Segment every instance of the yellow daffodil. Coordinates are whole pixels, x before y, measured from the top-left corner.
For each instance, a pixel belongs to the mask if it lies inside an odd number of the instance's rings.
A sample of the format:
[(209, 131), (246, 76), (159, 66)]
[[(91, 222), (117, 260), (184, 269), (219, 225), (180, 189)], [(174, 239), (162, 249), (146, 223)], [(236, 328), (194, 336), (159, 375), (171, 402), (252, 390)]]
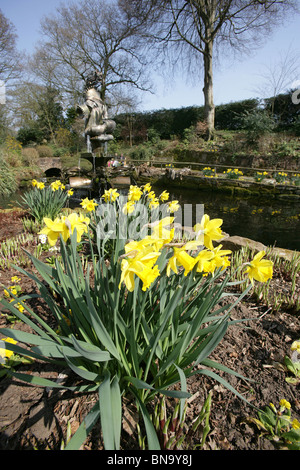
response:
[(168, 211), (172, 213), (173, 213), (179, 210), (180, 206), (177, 200), (173, 200), (175, 201), (170, 201), (168, 205)]
[(154, 198), (150, 200), (149, 205), (150, 209), (153, 209), (159, 206), (159, 202), (158, 198)]
[(160, 194), (159, 199), (163, 202), (164, 202), (168, 201), (169, 197), (169, 193), (165, 190)]
[[(13, 354), (13, 351), (11, 351), (6, 348), (0, 348), (0, 357), (4, 359), (7, 358), (9, 359)], [(13, 339), (14, 338), (3, 338), (2, 341), (4, 341), (8, 343), (15, 344), (18, 342)]]
[(167, 266), (167, 276), (171, 276), (170, 275), (171, 270), (177, 274), (178, 272), (177, 266), (181, 266), (185, 269), (184, 273), (185, 277), (194, 267), (197, 260), (187, 253), (187, 251), (194, 250), (199, 247), (199, 242), (195, 241), (191, 241), (186, 243), (185, 245), (179, 248), (175, 247), (173, 249), (173, 255), (170, 259)]
[(36, 187), (37, 183), (37, 180), (35, 179), (33, 179), (31, 183), (33, 187)]
[(150, 183), (148, 183), (143, 186), (143, 191), (144, 193), (147, 192), (149, 193), (151, 191), (151, 187)]
[(216, 240), (220, 240), (222, 237), (222, 233), (220, 227), (224, 221), (221, 219), (214, 219), (210, 220), (210, 217), (206, 214), (204, 214), (201, 220), (200, 224), (196, 224), (194, 227), (194, 230), (197, 234), (197, 239), (202, 240), (206, 248), (213, 250), (213, 246), (212, 241)]
[(45, 184), (42, 182), (37, 182), (36, 185), (37, 189), (41, 190), (45, 188)]
[(82, 235), (88, 231), (87, 226), (91, 220), (89, 218), (85, 217), (81, 214), (71, 213), (68, 217), (62, 216), (61, 218), (57, 218), (53, 221), (47, 217), (43, 219), (46, 226), (44, 229), (39, 232), (39, 234), (44, 234), (47, 236), (49, 245), (53, 247), (56, 243), (60, 235), (61, 235), (65, 243), (69, 238), (76, 228), (77, 236), (77, 242), (80, 242)]
[(265, 282), (273, 276), (273, 262), (269, 260), (261, 260), (265, 255), (265, 251), (261, 251), (255, 255), (253, 260), (249, 264), (243, 274), (248, 274), (252, 284), (254, 279), (260, 282)]
[(67, 192), (68, 197), (69, 196), (72, 196), (74, 194), (74, 190), (73, 189), (69, 189)]
[(152, 237), (161, 239), (165, 240), (165, 243), (169, 243), (174, 237), (174, 230), (173, 226), (171, 229), (172, 224), (174, 221), (174, 217), (165, 217), (165, 218), (161, 220), (156, 224), (153, 227), (152, 233)]
[(214, 270), (213, 265), (209, 262), (213, 259), (214, 255), (212, 251), (208, 250), (201, 250), (199, 254), (197, 255), (195, 259), (195, 263), (197, 266), (196, 271), (202, 273), (208, 273), (212, 271), (210, 270)]
[(227, 255), (232, 254), (231, 250), (222, 250), (222, 245), (219, 245), (219, 246), (215, 248), (211, 251), (212, 255), (212, 257), (209, 262), (210, 266), (210, 272), (214, 272), (214, 270), (218, 268), (222, 268), (224, 269), (229, 266), (230, 266), (230, 262)]
[(147, 195), (147, 196), (150, 201), (156, 199), (156, 195), (154, 191), (150, 191)]
[(134, 250), (127, 253), (128, 257), (122, 260), (121, 267), (122, 271), (119, 289), (123, 281), (130, 292), (134, 291), (134, 275), (137, 275), (142, 280), (143, 284), (142, 290), (146, 290), (151, 284), (160, 274), (157, 266), (154, 265), (161, 252), (155, 252), (151, 246), (146, 246), (146, 240), (142, 240), (134, 245), (127, 246), (127, 250), (134, 247)]
[(56, 182), (52, 182), (50, 185), (53, 191), (55, 191), (59, 189), (60, 188), (60, 184), (59, 184)]
[(112, 188), (108, 190), (105, 190), (103, 197), (106, 203), (109, 202), (113, 202), (118, 198), (119, 194), (117, 191), (117, 189), (112, 189)]
[[(149, 246), (153, 245), (153, 240), (149, 238), (145, 238), (141, 240), (133, 240), (127, 243), (124, 248), (125, 252), (125, 254), (132, 254), (132, 257), (134, 257), (139, 253), (143, 251), (144, 255), (145, 253), (145, 248), (149, 247)], [(151, 247), (148, 251), (152, 252), (154, 251)]]
[(125, 214), (132, 214), (134, 212), (135, 206), (135, 202), (133, 201), (129, 201), (123, 206), (122, 211)]
[(137, 186), (131, 185), (129, 189), (128, 196), (128, 201), (135, 201), (133, 202), (139, 201), (143, 193), (143, 191)]
[(86, 198), (82, 200), (80, 204), (86, 211), (90, 212), (95, 210), (95, 208), (98, 204), (93, 201), (95, 200), (90, 200), (87, 198)]

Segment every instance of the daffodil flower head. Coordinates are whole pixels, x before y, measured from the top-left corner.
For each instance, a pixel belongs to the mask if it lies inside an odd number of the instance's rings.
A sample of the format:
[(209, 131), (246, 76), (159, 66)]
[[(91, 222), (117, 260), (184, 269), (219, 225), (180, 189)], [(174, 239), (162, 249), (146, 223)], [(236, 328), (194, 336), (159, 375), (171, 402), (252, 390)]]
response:
[(55, 245), (60, 235), (61, 235), (65, 243), (71, 236), (76, 228), (77, 236), (77, 242), (80, 242), (82, 236), (85, 231), (86, 234), (88, 230), (87, 226), (91, 220), (82, 214), (78, 215), (77, 213), (71, 213), (68, 217), (62, 216), (61, 218), (57, 218), (53, 221), (48, 218), (43, 218), (46, 227), (39, 232), (39, 235), (45, 234), (48, 238), (48, 242), (51, 247)]
[(131, 201), (135, 201), (133, 202), (139, 201), (143, 193), (143, 192), (138, 186), (132, 185), (131, 185), (129, 189), (128, 196), (128, 200)]
[(168, 211), (171, 213), (177, 212), (180, 208), (180, 206), (177, 200), (173, 200), (168, 203)]
[(86, 198), (82, 200), (80, 204), (83, 208), (85, 210), (89, 212), (91, 212), (95, 210), (95, 208), (98, 204), (93, 201), (95, 200), (90, 200), (87, 198)]
[(57, 181), (53, 182), (50, 184), (50, 185), (53, 191), (55, 191), (59, 189), (60, 188), (60, 184), (57, 183)]
[(150, 209), (153, 209), (159, 206), (159, 199), (157, 198), (152, 198), (154, 199), (150, 199), (149, 205)]
[(253, 285), (253, 279), (254, 279), (260, 282), (266, 282), (267, 280), (272, 278), (273, 274), (273, 262), (269, 260), (265, 260), (261, 259), (266, 255), (265, 251), (260, 251), (255, 255), (253, 259), (249, 264), (244, 272), (246, 274), (248, 274), (250, 280)]
[(222, 237), (221, 224), (222, 226), (223, 220), (221, 219), (210, 219), (209, 215), (204, 214), (201, 220), (200, 224), (196, 224), (194, 227), (194, 231), (196, 232), (196, 238), (201, 240), (207, 249), (213, 250), (213, 246), (212, 241), (219, 241)]
[(131, 292), (134, 290), (135, 275), (139, 277), (143, 283), (143, 290), (146, 290), (159, 275), (158, 267), (154, 265), (160, 255), (160, 252), (155, 252), (148, 242), (148, 240), (137, 241), (131, 242), (125, 246), (125, 252), (127, 252), (127, 257), (122, 260), (121, 267), (122, 272), (119, 287), (121, 287), (122, 282), (124, 282), (127, 289)]
[(169, 197), (169, 193), (165, 190), (160, 194), (159, 199), (163, 202), (164, 202), (168, 201)]
[(183, 267), (185, 276), (193, 269), (196, 263), (196, 259), (186, 252), (188, 251), (197, 249), (199, 246), (199, 242), (195, 241), (192, 241), (187, 243), (183, 246), (179, 248), (177, 247), (173, 247), (173, 255), (170, 259), (168, 263), (166, 272), (168, 277), (170, 276), (171, 270), (177, 275), (178, 271), (177, 267)]
[(105, 202), (114, 202), (118, 197), (120, 195), (117, 191), (117, 189), (114, 189), (110, 188), (109, 190), (105, 190), (104, 195), (101, 197), (104, 198)]
[(151, 187), (150, 183), (148, 183), (143, 186), (143, 191), (144, 193), (147, 192), (149, 193), (151, 191)]
[(133, 201), (129, 201), (123, 206), (122, 211), (124, 214), (128, 214), (128, 215), (133, 213), (135, 209), (135, 202)]

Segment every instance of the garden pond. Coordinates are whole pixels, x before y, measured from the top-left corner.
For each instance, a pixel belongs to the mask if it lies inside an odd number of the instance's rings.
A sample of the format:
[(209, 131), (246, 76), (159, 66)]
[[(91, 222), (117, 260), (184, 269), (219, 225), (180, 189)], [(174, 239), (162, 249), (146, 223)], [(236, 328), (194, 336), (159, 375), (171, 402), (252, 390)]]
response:
[[(265, 196), (257, 197), (248, 196), (244, 197), (226, 194), (218, 191), (194, 190), (190, 190), (182, 188), (178, 189), (173, 187), (167, 190), (170, 194), (170, 199), (177, 200), (184, 209), (189, 212), (186, 219), (196, 222), (196, 204), (204, 205), (203, 210), (212, 218), (223, 218), (222, 230), (232, 236), (239, 236), (258, 241), (268, 246), (275, 246), (287, 249), (300, 251), (300, 203), (298, 199), (294, 200), (274, 198), (270, 198)], [(23, 191), (18, 191), (9, 197), (5, 197), (0, 198), (0, 209), (4, 209), (17, 206), (21, 198)], [(155, 193), (160, 194), (160, 188), (155, 188)]]

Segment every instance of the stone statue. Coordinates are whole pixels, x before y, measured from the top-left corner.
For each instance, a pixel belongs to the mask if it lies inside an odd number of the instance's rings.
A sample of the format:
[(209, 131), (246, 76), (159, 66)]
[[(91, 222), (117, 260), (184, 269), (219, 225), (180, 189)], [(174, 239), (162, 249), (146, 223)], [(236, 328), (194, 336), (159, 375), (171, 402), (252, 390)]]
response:
[(90, 137), (90, 141), (93, 152), (106, 142), (114, 139), (112, 134), (117, 124), (112, 120), (108, 118), (107, 108), (104, 102), (101, 98), (99, 91), (97, 89), (97, 85), (102, 78), (102, 74), (96, 71), (93, 75), (89, 76), (86, 82), (86, 89), (85, 104), (77, 106), (77, 112), (85, 116), (85, 135)]

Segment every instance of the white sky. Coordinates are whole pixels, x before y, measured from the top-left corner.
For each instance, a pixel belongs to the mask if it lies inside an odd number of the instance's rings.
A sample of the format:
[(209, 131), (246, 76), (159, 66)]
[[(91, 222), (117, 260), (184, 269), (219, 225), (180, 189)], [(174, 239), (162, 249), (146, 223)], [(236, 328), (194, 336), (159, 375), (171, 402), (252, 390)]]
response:
[[(223, 62), (220, 67), (215, 70), (214, 81), (214, 94), (215, 104), (227, 103), (233, 101), (237, 101), (258, 96), (257, 87), (261, 82), (261, 76), (266, 66), (276, 63), (280, 54), (290, 50), (294, 53), (300, 52), (300, 14), (274, 32), (271, 38), (267, 40), (264, 46), (257, 50), (249, 57), (243, 57), (238, 61), (227, 63)], [(39, 38), (40, 21), (43, 16), (51, 13), (61, 4), (61, 0), (0, 0), (0, 8), (5, 16), (13, 23), (16, 28), (18, 36), (18, 46), (19, 50), (31, 53)], [(199, 106), (203, 105), (202, 80), (202, 75), (199, 71), (199, 86), (192, 86), (186, 83), (185, 77), (168, 83), (157, 77), (156, 82), (156, 95), (145, 93), (140, 107), (142, 111), (177, 108), (194, 105)], [(291, 84), (296, 81), (292, 78)], [(300, 80), (300, 74), (296, 79)]]

